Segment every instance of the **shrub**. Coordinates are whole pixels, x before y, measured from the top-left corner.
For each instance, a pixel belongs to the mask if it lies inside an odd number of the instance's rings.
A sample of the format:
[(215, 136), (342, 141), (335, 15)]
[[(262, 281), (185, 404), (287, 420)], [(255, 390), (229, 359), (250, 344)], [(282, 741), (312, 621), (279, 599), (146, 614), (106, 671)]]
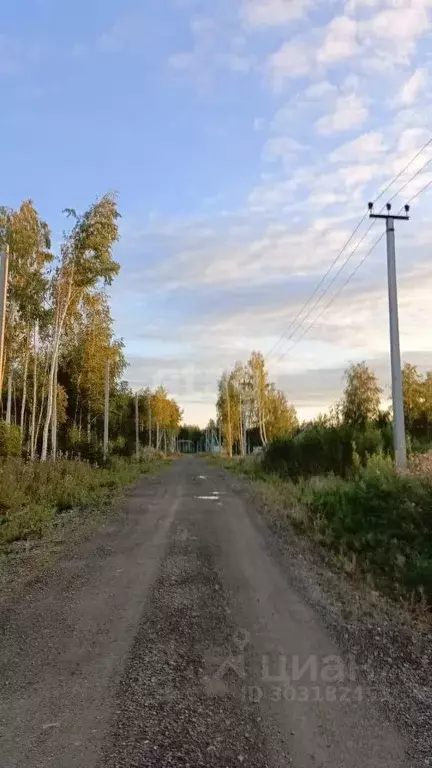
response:
[(16, 456), (14, 457), (21, 456), (21, 430), (19, 426), (6, 424), (4, 421), (0, 421), (0, 457)]
[(309, 477), (321, 474), (333, 473), (345, 477), (360, 466), (365, 466), (370, 456), (389, 452), (387, 437), (383, 437), (383, 431), (370, 424), (363, 429), (346, 426), (336, 426), (314, 425), (299, 432), (294, 437), (276, 441), (270, 444), (265, 453), (263, 464), (266, 471), (278, 473), (283, 476), (288, 476), (297, 481), (301, 477)]
[(348, 481), (337, 478), (329, 487), (313, 489), (310, 493), (308, 504), (310, 523), (317, 517), (321, 520), (322, 541), (343, 557), (355, 557), (361, 568), (372, 575), (385, 590), (402, 594), (415, 592), (418, 597), (424, 594), (432, 606), (432, 479), (400, 475), (387, 463), (372, 462), (366, 469), (361, 470), (358, 476)]

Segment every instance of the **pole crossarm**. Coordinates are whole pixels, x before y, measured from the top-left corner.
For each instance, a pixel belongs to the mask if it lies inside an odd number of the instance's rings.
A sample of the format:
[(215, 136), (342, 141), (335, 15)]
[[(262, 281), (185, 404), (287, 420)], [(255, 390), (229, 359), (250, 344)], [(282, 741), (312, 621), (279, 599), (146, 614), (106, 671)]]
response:
[(369, 217), (373, 219), (386, 219), (391, 218), (395, 220), (403, 220), (407, 221), (411, 218), (407, 215), (396, 215), (391, 213), (383, 214), (377, 214), (371, 213)]

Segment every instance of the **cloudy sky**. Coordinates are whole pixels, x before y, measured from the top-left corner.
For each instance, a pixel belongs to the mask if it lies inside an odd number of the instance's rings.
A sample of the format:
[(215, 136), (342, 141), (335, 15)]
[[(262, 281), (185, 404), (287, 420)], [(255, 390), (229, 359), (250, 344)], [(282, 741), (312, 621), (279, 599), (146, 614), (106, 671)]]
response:
[[(162, 381), (184, 407), (186, 420), (204, 424), (214, 413), (215, 385), (221, 371), (257, 348), (267, 355), (271, 377), (288, 393), (304, 418), (326, 409), (340, 394), (344, 367), (351, 361), (367, 359), (377, 371), (385, 388), (389, 385), (388, 321), (384, 239), (379, 243), (351, 280), (347, 279), (384, 230), (381, 221), (369, 232), (366, 218), (333, 271), (293, 326), (293, 321), (363, 216), (367, 205), (432, 137), (432, 0), (90, 0), (67, 3), (56, 0), (16, 0), (3, 8), (0, 23), (1, 154), (0, 201), (14, 206), (31, 196), (59, 238), (63, 225), (61, 210), (68, 205), (81, 210), (108, 189), (119, 192), (122, 238), (116, 251), (123, 270), (111, 293), (117, 333), (124, 338), (130, 365), (127, 376), (134, 388)], [(412, 219), (397, 226), (401, 340), (404, 359), (432, 368), (432, 186), (413, 202)], [(432, 163), (410, 180), (432, 156), (431, 143), (380, 201), (379, 206), (409, 182), (392, 204), (398, 209), (432, 180)], [(362, 241), (338, 276), (336, 270)], [(334, 273), (337, 278), (321, 298)]]

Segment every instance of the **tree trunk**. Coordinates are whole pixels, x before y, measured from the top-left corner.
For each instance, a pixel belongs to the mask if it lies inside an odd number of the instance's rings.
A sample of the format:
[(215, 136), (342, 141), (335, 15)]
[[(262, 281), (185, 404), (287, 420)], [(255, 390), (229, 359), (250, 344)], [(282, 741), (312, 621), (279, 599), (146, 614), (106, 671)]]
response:
[(48, 362), (46, 359), (45, 364), (45, 368), (43, 373), (40, 409), (38, 419), (35, 436), (35, 452), (36, 454), (39, 437), (40, 427), (41, 427), (45, 404), (45, 397), (46, 377), (48, 366)]
[(58, 376), (58, 361), (57, 359), (55, 370), (54, 379), (53, 404), (51, 426), (51, 434), (52, 456), (53, 461), (55, 461), (57, 456), (57, 406)]
[(43, 383), (42, 390), (41, 398), (41, 402), (38, 420), (36, 428), (35, 436), (34, 440), (35, 452), (36, 454), (39, 435), (41, 425), (45, 402), (45, 383)]
[(14, 413), (14, 425), (17, 425), (17, 402), (16, 387), (16, 383), (14, 378), (13, 383), (13, 393)]
[(231, 414), (231, 409), (229, 395), (229, 391), (228, 380), (226, 380), (226, 387), (227, 409), (227, 441), (228, 455), (232, 458), (232, 435)]
[(25, 421), (26, 421), (25, 428), (25, 434), (27, 435), (27, 439), (25, 443), (25, 452), (28, 458), (28, 456), (30, 456), (31, 445), (30, 444), (30, 439), (31, 419), (31, 415), (27, 414)]
[(157, 423), (156, 428), (156, 450), (159, 450), (160, 446), (160, 430), (159, 423)]
[(243, 422), (243, 414), (242, 405), (240, 401), (239, 414), (239, 424), (240, 446), (240, 454), (243, 458), (244, 456), (244, 443)]
[(10, 369), (8, 376), (7, 396), (6, 419), (5, 418), (6, 424), (11, 425), (12, 400), (12, 396), (13, 374), (12, 369)]
[(78, 393), (77, 396), (75, 410), (73, 422), (73, 426), (75, 430), (77, 427), (78, 407), (80, 398)]
[(46, 461), (48, 456), (48, 448), (49, 432), (52, 420), (54, 389), (54, 382), (58, 349), (58, 343), (56, 339), (52, 356), (49, 373), (48, 383), (47, 406), (43, 430), (41, 461)]
[(20, 421), (21, 435), (21, 444), (24, 439), (24, 424), (26, 404), (27, 392), (28, 360), (29, 362), (29, 345), (27, 341), (27, 343), (25, 355), (25, 359), (23, 379), (23, 387), (21, 407)]
[(79, 441), (81, 441), (82, 420), (82, 409), (81, 407), (79, 414), (79, 424), (78, 429)]
[(51, 361), (48, 384), (47, 405), (43, 434), (41, 457), (41, 461), (46, 461), (48, 454), (48, 447), (49, 431), (52, 418), (54, 389), (54, 380), (58, 361), (61, 335), (66, 317), (72, 294), (72, 290), (73, 270), (69, 278), (69, 280), (66, 298), (65, 298), (62, 312), (60, 314), (60, 307), (57, 305), (56, 319), (55, 326), (53, 351)]
[(266, 419), (264, 411), (263, 410), (262, 421), (262, 426), (264, 442), (264, 447), (267, 447), (268, 443), (268, 440), (266, 428)]
[(165, 455), (167, 452), (167, 439), (166, 430), (164, 430), (164, 449)]
[(91, 415), (90, 408), (88, 408), (87, 415), (87, 442), (90, 443), (91, 441)]
[(34, 340), (33, 351), (34, 355), (33, 376), (33, 394), (32, 409), (30, 433), (30, 456), (32, 461), (35, 459), (35, 432), (36, 420), (37, 398), (37, 345), (38, 325), (37, 321), (34, 328)]

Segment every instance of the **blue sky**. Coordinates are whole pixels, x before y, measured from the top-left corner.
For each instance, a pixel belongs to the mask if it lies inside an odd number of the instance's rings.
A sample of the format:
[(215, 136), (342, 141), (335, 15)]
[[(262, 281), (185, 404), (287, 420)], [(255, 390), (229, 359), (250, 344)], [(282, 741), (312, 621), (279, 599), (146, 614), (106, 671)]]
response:
[[(134, 387), (163, 382), (184, 406), (186, 419), (204, 424), (214, 411), (216, 381), (222, 370), (256, 349), (269, 352), (292, 321), (356, 225), (367, 204), (432, 136), (431, 45), (432, 0), (105, 0), (67, 4), (47, 0), (17, 1), (1, 11), (0, 60), (2, 174), (0, 178), (1, 203), (15, 206), (31, 196), (59, 239), (64, 222), (60, 211), (67, 206), (83, 209), (105, 190), (119, 191), (122, 236), (116, 252), (123, 270), (111, 293), (117, 333), (125, 339), (130, 365), (127, 376)], [(367, 359), (376, 368), (385, 387), (389, 384), (388, 341), (384, 244), (379, 245), (338, 298), (291, 351), (303, 328), (291, 340), (283, 339), (269, 357), (270, 374), (294, 401), (305, 418), (327, 408), (339, 394), (343, 369), (350, 360)], [(432, 368), (430, 291), (432, 287), (430, 211), (432, 196), (426, 192), (415, 201), (411, 222), (398, 227), (398, 256), (402, 350), (406, 359)], [(303, 326), (308, 326), (378, 236), (378, 224)], [(413, 180), (394, 204), (402, 204), (432, 179), (432, 163)], [(399, 180), (392, 193), (432, 156), (431, 145)]]

